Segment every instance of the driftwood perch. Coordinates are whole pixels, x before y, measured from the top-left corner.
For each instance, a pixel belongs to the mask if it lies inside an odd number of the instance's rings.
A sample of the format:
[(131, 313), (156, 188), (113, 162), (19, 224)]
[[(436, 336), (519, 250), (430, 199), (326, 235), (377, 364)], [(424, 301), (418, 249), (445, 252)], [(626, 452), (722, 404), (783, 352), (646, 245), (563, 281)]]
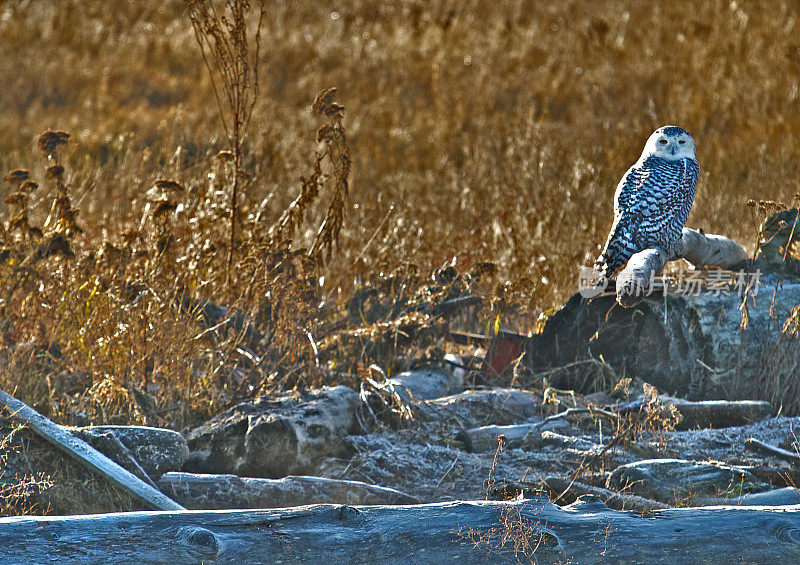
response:
[(663, 269), (668, 262), (683, 258), (696, 267), (713, 266), (729, 269), (740, 266), (748, 257), (741, 245), (726, 237), (704, 233), (690, 228), (683, 228), (681, 238), (672, 253), (659, 247), (644, 250), (633, 255), (616, 279), (616, 293), (618, 303), (625, 307), (635, 306), (651, 292), (653, 280)]
[(26, 517), (0, 518), (0, 545), (5, 563), (49, 562), (94, 563), (259, 563), (462, 563), (516, 563), (533, 560), (538, 563), (726, 563), (790, 563), (800, 561), (800, 506), (766, 507), (712, 507), (659, 510), (647, 516), (611, 510), (593, 498), (562, 508), (541, 498), (518, 502), (460, 502), (410, 506), (346, 506), (324, 505), (275, 510), (199, 511), (136, 513), (66, 517)]

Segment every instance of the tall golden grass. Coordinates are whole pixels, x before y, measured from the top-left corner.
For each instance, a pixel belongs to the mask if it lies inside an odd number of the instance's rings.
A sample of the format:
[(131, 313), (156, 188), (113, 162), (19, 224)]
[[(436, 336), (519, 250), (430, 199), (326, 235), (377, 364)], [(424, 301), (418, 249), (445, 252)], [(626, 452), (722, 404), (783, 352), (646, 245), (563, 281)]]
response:
[[(613, 189), (653, 129), (667, 123), (682, 125), (695, 136), (702, 173), (688, 225), (733, 237), (752, 247), (760, 220), (746, 204), (749, 198), (791, 201), (800, 179), (800, 5), (791, 1), (672, 3), (600, 0), (595, 2), (268, 2), (261, 36), (260, 91), (241, 153), (242, 181), (235, 275), (227, 285), (225, 258), (230, 247), (230, 162), (219, 152), (228, 146), (185, 3), (66, 0), (57, 3), (33, 0), (0, 7), (2, 93), (0, 97), (0, 170), (27, 169), (39, 186), (4, 212), (6, 227), (25, 210), (25, 224), (47, 235), (63, 234), (74, 257), (39, 252), (40, 234), (9, 233), (2, 268), (0, 382), (60, 421), (127, 421), (184, 427), (240, 398), (277, 387), (351, 379), (359, 362), (399, 363), (398, 336), (425, 335), (402, 345), (420, 350), (437, 341), (430, 332), (413, 333), (431, 322), (421, 305), (466, 291), (485, 294), (491, 307), (474, 324), (495, 320), (525, 332), (576, 289), (577, 266), (593, 262), (610, 227)], [(320, 126), (336, 129), (336, 119), (311, 110), (316, 94), (334, 86), (347, 153), (346, 191), (341, 191), (342, 147), (315, 133)], [(52, 128), (72, 134), (55, 163), (37, 151), (36, 136)], [(268, 236), (311, 180), (316, 188), (282, 239)], [(319, 254), (319, 234), (335, 225), (339, 241), (326, 262)], [(207, 314), (202, 300), (231, 306), (238, 325)], [(47, 168), (62, 166), (62, 194)], [(159, 188), (157, 181), (173, 181), (183, 190)], [(3, 198), (21, 191), (7, 182)], [(68, 216), (80, 230), (65, 230)]]

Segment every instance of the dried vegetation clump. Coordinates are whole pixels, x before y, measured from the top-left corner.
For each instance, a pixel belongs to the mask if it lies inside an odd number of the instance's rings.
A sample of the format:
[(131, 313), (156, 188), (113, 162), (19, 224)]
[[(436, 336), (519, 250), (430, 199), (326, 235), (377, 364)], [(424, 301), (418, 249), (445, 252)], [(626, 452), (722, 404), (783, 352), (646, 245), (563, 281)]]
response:
[[(205, 29), (209, 52), (222, 49), (233, 28), (192, 27), (185, 2), (34, 2), (4, 6), (0, 26), (5, 82), (0, 104), (0, 171), (4, 172), (0, 265), (0, 384), (62, 423), (123, 422), (186, 427), (242, 398), (280, 388), (357, 380), (373, 362), (390, 373), (439, 352), (444, 328), (440, 304), (468, 294), (484, 297), (482, 313), (456, 320), (462, 329), (490, 332), (500, 325), (527, 332), (574, 290), (578, 265), (591, 264), (608, 232), (614, 187), (654, 128), (669, 122), (685, 126), (696, 138), (703, 173), (689, 225), (745, 241), (758, 241), (759, 217), (748, 222), (747, 199), (764, 196), (789, 202), (800, 177), (800, 49), (797, 38), (800, 7), (788, 1), (756, 6), (719, 0), (693, 6), (631, 2), (403, 3), (265, 3), (257, 50), (244, 50), (247, 72), (212, 82), (196, 42)], [(247, 42), (233, 41), (233, 53), (253, 44), (255, 19)], [(223, 114), (239, 116), (220, 128), (215, 91)], [(250, 77), (249, 91), (235, 77)]]

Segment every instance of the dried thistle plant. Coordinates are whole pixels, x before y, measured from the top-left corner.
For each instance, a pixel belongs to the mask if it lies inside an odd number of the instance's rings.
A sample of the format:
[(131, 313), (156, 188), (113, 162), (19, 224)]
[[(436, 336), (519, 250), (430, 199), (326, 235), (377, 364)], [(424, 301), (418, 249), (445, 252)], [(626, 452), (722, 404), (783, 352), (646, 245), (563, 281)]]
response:
[(16, 169), (11, 171), (6, 175), (4, 177), (4, 181), (13, 186), (19, 189), (22, 183), (30, 179), (30, 174), (27, 170), (21, 169)]
[(311, 174), (301, 178), (302, 185), (300, 194), (284, 211), (279, 219), (269, 230), (269, 239), (274, 242), (292, 235), (298, 228), (306, 211), (317, 198), (329, 178), (323, 171), (323, 163), (327, 160), (332, 170), (333, 183), (331, 200), (326, 213), (308, 253), (310, 257), (325, 259), (329, 258), (334, 246), (338, 244), (343, 223), (344, 209), (349, 192), (349, 179), (351, 160), (346, 133), (341, 121), (344, 114), (344, 107), (335, 101), (336, 88), (329, 88), (318, 93), (312, 106), (315, 114), (328, 117), (330, 121), (317, 131), (317, 141), (324, 144), (323, 150), (316, 152)]
[(349, 191), (349, 177), (351, 161), (346, 134), (341, 122), (344, 112), (344, 107), (335, 102), (336, 88), (329, 88), (319, 93), (316, 97), (312, 107), (315, 113), (326, 116), (330, 119), (330, 123), (323, 126), (318, 130), (317, 139), (325, 144), (324, 155), (328, 157), (333, 169), (333, 192), (331, 202), (311, 248), (308, 254), (322, 253), (324, 257), (329, 258), (334, 245), (338, 245), (343, 222), (344, 210)]
[[(189, 14), (195, 36), (212, 83), (220, 117), (228, 139), (233, 157), (233, 176), (230, 188), (230, 238), (226, 266), (226, 283), (230, 282), (236, 238), (235, 233), (241, 175), (241, 158), (242, 142), (259, 91), (259, 64), (261, 31), (265, 16), (265, 0), (257, 1), (257, 19), (254, 36), (249, 34), (248, 21), (251, 15), (251, 3), (247, 0), (228, 0), (216, 3), (211, 0), (187, 0)], [(225, 116), (231, 120), (230, 126)]]
[(45, 158), (55, 163), (46, 168), (45, 177), (54, 185), (56, 192), (47, 218), (43, 226), (44, 232), (53, 235), (57, 234), (69, 238), (84, 232), (77, 222), (78, 210), (73, 208), (71, 202), (64, 179), (65, 167), (59, 163), (59, 152), (61, 147), (67, 144), (70, 137), (68, 133), (61, 131), (46, 131), (39, 136), (38, 141), (39, 148)]
[(41, 236), (40, 230), (30, 225), (29, 218), (29, 197), (32, 192), (38, 188), (38, 184), (30, 180), (25, 180), (18, 183), (18, 190), (5, 198), (4, 202), (16, 210), (9, 219), (6, 234), (12, 234), (15, 232), (19, 232), (23, 242), (28, 242), (34, 236)]
[(38, 146), (43, 155), (49, 159), (53, 159), (58, 161), (58, 152), (61, 146), (66, 145), (71, 135), (63, 131), (56, 131), (48, 130), (41, 134), (38, 139)]

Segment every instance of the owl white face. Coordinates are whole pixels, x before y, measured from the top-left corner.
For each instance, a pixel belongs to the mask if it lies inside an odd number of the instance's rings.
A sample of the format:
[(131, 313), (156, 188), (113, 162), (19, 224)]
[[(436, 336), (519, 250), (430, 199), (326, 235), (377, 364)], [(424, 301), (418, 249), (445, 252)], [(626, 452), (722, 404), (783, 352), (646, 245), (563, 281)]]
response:
[(642, 158), (654, 156), (669, 160), (678, 160), (686, 158), (697, 160), (694, 140), (688, 132), (677, 126), (663, 126), (655, 131), (649, 138), (642, 154)]

